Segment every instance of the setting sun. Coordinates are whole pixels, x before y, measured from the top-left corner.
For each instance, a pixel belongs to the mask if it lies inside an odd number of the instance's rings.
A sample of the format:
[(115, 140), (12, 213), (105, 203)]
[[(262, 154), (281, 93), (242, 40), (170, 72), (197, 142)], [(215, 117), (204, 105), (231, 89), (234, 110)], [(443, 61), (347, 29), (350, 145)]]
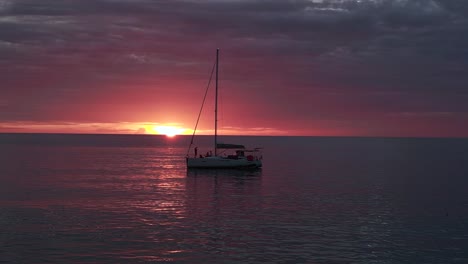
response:
[(187, 130), (179, 127), (171, 126), (156, 126), (155, 125), (154, 130), (157, 133), (155, 134), (165, 135), (169, 137), (173, 137), (176, 135), (182, 134)]

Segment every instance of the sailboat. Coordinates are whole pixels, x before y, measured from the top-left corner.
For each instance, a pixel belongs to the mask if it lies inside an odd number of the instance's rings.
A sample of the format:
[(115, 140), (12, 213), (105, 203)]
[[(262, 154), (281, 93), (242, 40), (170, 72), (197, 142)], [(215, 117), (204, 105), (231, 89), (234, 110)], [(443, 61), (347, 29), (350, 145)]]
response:
[[(214, 136), (214, 153), (210, 151), (205, 156), (201, 155), (197, 156), (197, 148), (195, 148), (194, 156), (189, 156), (198, 123), (202, 109), (200, 112), (197, 122), (187, 154), (186, 159), (187, 168), (190, 169), (196, 168), (215, 169), (229, 168), (231, 169), (258, 168), (262, 167), (262, 159), (261, 148), (246, 149), (244, 145), (219, 143), (218, 140), (218, 83), (219, 53), (219, 49), (216, 50), (216, 82), (215, 105)], [(210, 85), (208, 83), (207, 92)], [(204, 100), (201, 108), (203, 109)], [(206, 91), (205, 93), (205, 99), (206, 97)]]

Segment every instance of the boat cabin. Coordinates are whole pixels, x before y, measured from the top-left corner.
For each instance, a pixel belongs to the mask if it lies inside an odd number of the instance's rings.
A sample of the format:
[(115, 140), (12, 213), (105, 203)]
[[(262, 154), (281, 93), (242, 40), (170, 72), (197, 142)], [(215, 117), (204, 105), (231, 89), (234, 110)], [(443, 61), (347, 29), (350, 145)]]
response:
[[(230, 159), (246, 159), (250, 161), (256, 160), (260, 160), (262, 159), (261, 150), (260, 148), (256, 148), (251, 150), (245, 149), (239, 149), (235, 150), (235, 154), (233, 154), (227, 155), (227, 158)], [(221, 151), (222, 154), (225, 151)]]

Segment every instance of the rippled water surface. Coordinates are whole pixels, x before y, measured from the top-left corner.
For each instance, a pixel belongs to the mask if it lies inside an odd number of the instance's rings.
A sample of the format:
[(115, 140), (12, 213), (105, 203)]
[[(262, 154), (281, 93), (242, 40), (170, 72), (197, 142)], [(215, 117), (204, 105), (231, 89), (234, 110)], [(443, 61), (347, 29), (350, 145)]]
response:
[[(263, 145), (264, 149), (264, 168), (256, 171), (206, 170), (186, 171), (184, 159), (189, 138), (180, 136), (172, 139), (152, 136), (40, 135), (22, 135), (2, 134), (0, 138), (0, 262), (13, 263), (97, 263), (168, 262), (187, 263), (468, 263), (468, 139), (412, 139), (269, 137), (225, 137), (228, 142)], [(211, 138), (203, 137), (197, 143), (202, 152), (211, 144)]]

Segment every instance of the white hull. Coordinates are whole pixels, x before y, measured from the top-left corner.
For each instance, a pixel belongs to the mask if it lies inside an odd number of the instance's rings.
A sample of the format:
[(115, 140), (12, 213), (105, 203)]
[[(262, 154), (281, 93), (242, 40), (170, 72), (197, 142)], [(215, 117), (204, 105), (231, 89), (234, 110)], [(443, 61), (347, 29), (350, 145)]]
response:
[(260, 168), (262, 165), (262, 160), (249, 160), (244, 157), (236, 159), (227, 158), (223, 157), (206, 157), (204, 158), (186, 158), (187, 164), (187, 168), (214, 168), (212, 169), (221, 168)]

